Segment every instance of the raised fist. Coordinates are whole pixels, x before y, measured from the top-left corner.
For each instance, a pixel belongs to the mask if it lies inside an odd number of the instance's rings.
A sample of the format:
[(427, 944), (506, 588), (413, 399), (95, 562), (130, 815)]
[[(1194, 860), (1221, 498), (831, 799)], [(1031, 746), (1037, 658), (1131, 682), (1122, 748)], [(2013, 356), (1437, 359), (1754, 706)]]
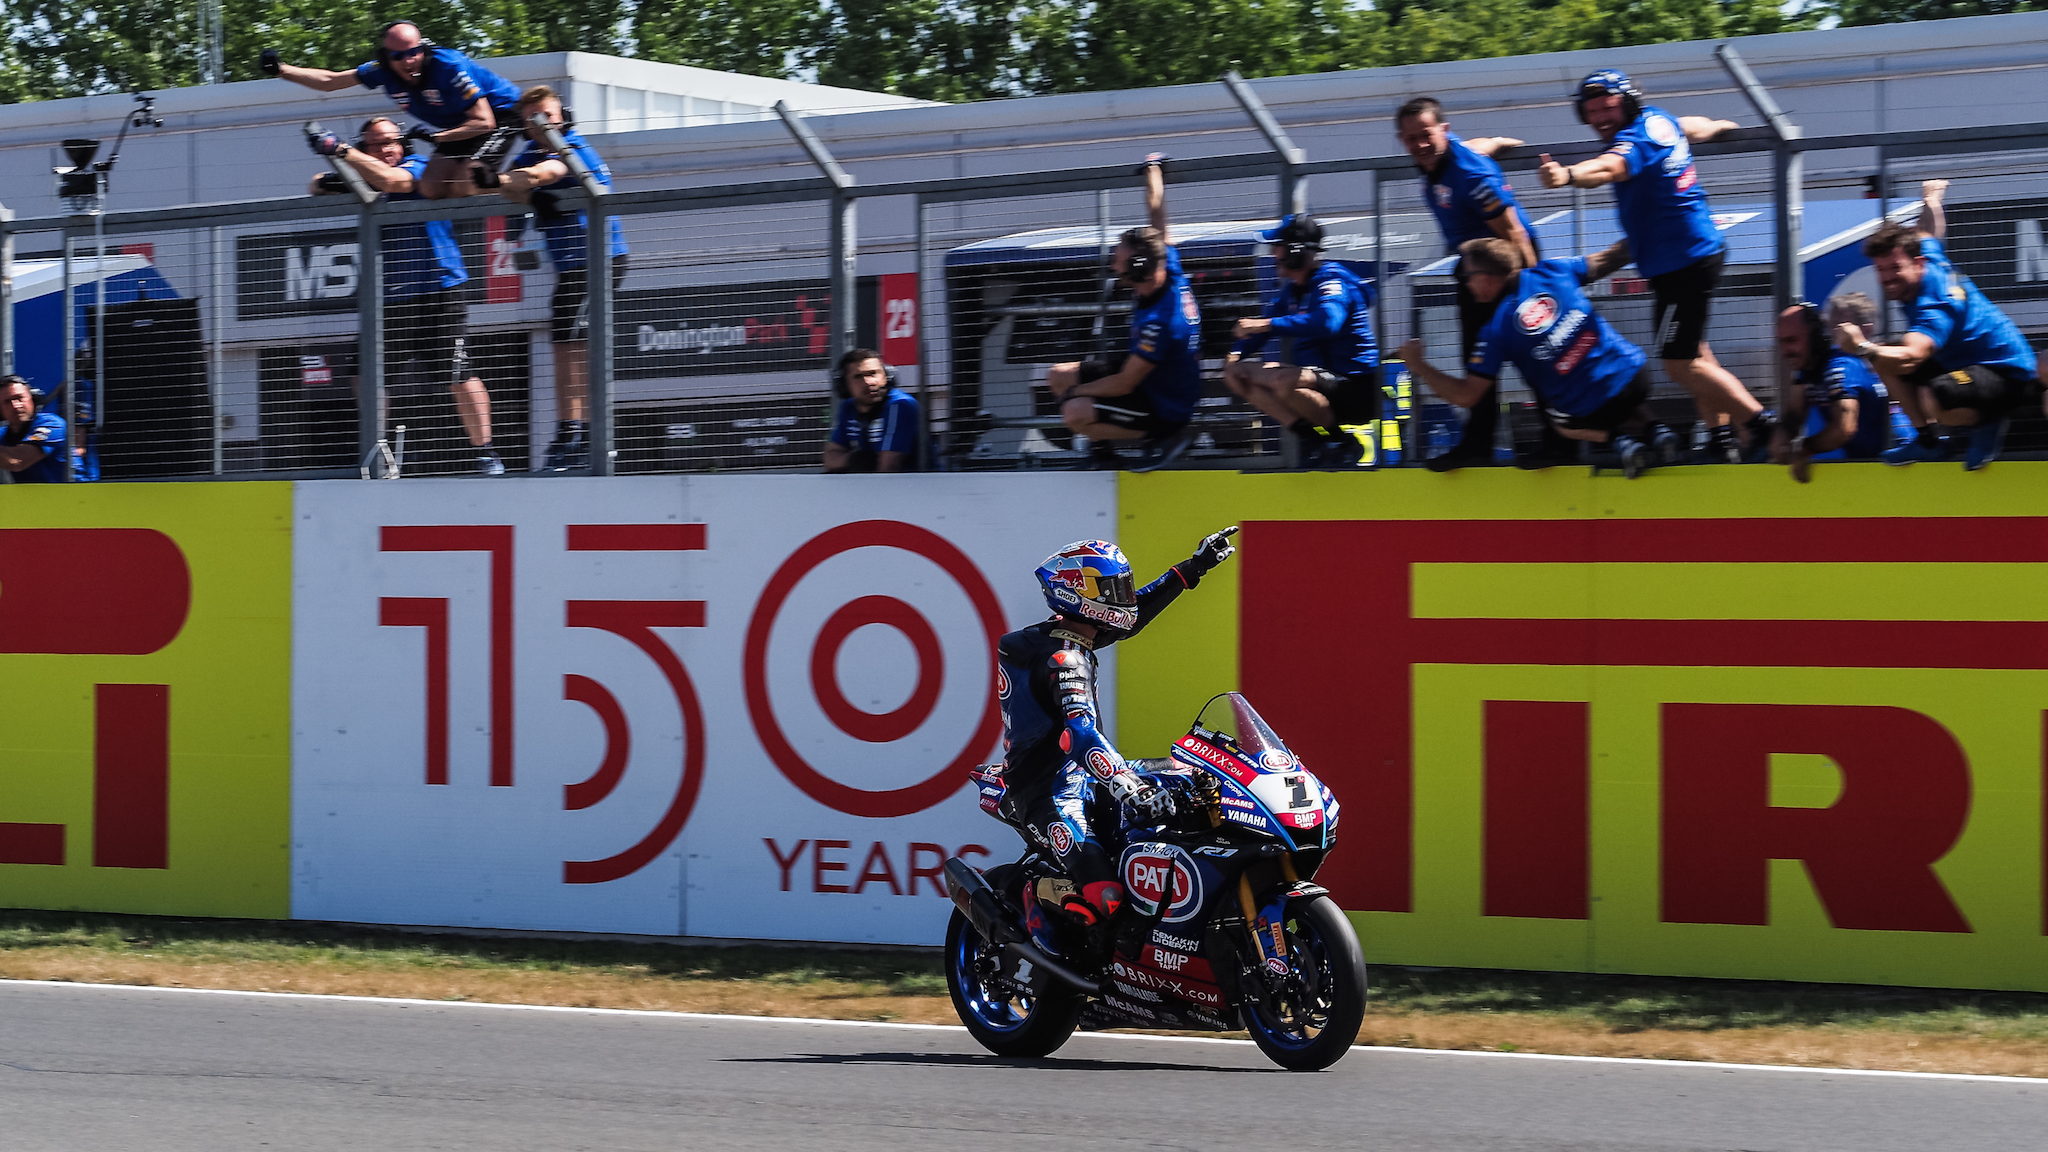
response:
[(281, 75), (281, 64), (278, 51), (274, 48), (266, 48), (261, 51), (259, 59), (259, 70), (264, 76), (277, 77)]
[(307, 135), (308, 145), (312, 151), (321, 156), (345, 156), (350, 150), (350, 145), (337, 134), (331, 131)]

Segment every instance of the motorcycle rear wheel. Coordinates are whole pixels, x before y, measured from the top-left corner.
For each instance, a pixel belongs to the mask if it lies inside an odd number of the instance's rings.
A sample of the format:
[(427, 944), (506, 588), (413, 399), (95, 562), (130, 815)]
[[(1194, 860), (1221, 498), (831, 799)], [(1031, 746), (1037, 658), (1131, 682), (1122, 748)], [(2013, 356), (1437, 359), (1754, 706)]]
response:
[[(998, 960), (998, 951), (956, 910), (949, 920), (944, 951), (946, 980), (957, 1015), (978, 1043), (995, 1055), (1016, 1058), (1044, 1057), (1061, 1047), (1075, 1032), (1084, 1003), (1081, 994), (1055, 985), (1040, 996), (1016, 995), (986, 979)], [(988, 874), (991, 884), (1002, 890), (1002, 868)]]
[(1361, 1028), (1366, 1005), (1367, 977), (1362, 951), (1352, 925), (1339, 907), (1328, 896), (1317, 896), (1289, 906), (1285, 931), (1292, 967), (1284, 989), (1276, 995), (1257, 973), (1247, 974), (1243, 1018), (1252, 1039), (1271, 1060), (1289, 1070), (1314, 1072), (1331, 1066), (1349, 1050)]

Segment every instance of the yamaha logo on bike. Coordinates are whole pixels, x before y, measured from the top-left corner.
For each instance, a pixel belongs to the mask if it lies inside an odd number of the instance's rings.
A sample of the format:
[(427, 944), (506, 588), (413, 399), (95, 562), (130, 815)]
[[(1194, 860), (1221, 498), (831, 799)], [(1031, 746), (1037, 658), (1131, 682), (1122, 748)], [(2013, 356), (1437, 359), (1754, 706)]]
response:
[(1193, 918), (1203, 905), (1200, 875), (1188, 854), (1176, 846), (1154, 843), (1133, 845), (1125, 850), (1122, 872), (1124, 884), (1133, 906), (1142, 916), (1156, 915), (1160, 901), (1168, 898), (1169, 884), (1172, 895), (1163, 922), (1180, 923)]

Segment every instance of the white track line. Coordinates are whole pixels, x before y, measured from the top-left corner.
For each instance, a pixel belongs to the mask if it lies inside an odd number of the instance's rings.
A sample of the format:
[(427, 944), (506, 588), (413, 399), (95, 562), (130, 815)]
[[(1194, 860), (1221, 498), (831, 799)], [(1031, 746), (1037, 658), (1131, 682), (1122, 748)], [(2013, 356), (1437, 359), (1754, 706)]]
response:
[[(345, 995), (28, 980), (0, 979), (0, 986), (228, 996), (427, 1007), (445, 1009), (475, 1009), (730, 1022), (789, 1024), (854, 1028), (961, 1032), (961, 1025), (925, 1024), (768, 1016), (415, 999)], [(1761, 1072), (1975, 1082), (2048, 1087), (2048, 1079), (2029, 1077), (1632, 1058), (1357, 1045), (1353, 1050), (1381, 1054), (1567, 1062), (1733, 1072)], [(1218, 1037), (1084, 1032), (1079, 1037), (1103, 1040), (1253, 1046), (1253, 1041)]]

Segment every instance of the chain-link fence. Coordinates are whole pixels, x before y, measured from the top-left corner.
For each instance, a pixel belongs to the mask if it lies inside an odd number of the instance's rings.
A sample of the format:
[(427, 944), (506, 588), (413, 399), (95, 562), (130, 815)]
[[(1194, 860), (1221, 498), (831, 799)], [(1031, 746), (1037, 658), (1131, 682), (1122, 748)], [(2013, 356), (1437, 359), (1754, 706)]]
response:
[[(1050, 365), (1124, 355), (1132, 300), (1105, 269), (1118, 234), (1147, 220), (1140, 177), (1123, 167), (849, 186), (835, 199), (831, 179), (558, 198), (543, 211), (490, 194), (462, 201), (362, 205), (349, 196), (9, 221), (12, 362), (73, 425), (79, 478), (815, 470), (846, 394), (831, 364), (847, 348), (877, 348), (922, 409), (918, 463), (945, 470), (1079, 466), (1084, 460), (1044, 383)], [(1858, 245), (1883, 213), (1913, 218), (1921, 179), (1949, 179), (1949, 255), (2030, 336), (2048, 332), (2048, 199), (2036, 192), (2048, 163), (2048, 136), (2019, 126), (1956, 134), (1898, 133), (1797, 141), (1804, 163), (1798, 260), (1780, 258), (1782, 145), (1760, 128), (1698, 148), (1698, 167), (1728, 251), (1707, 337), (1718, 359), (1768, 406), (1781, 389), (1772, 318), (1781, 301), (1858, 291), (1881, 297)], [(1401, 156), (1287, 166), (1266, 153), (1170, 164), (1166, 204), (1176, 245), (1201, 306), (1204, 387), (1178, 467), (1268, 468), (1288, 463), (1288, 437), (1221, 383), (1234, 320), (1256, 314), (1279, 281), (1256, 231), (1275, 220), (1290, 175), (1306, 175), (1307, 203), (1327, 229), (1326, 253), (1375, 283), (1381, 354), (1415, 335), (1439, 366), (1459, 361), (1460, 328), (1445, 248), (1414, 166)], [(1592, 139), (1519, 147), (1501, 158), (1544, 256), (1593, 252), (1619, 237), (1609, 192), (1538, 187), (1535, 156), (1590, 157)], [(1459, 414), (1390, 371), (1384, 425), (1367, 431), (1380, 464), (1412, 464), (1455, 441)], [(1693, 401), (1657, 368), (1650, 287), (1631, 267), (1593, 290), (1602, 315), (1652, 356), (1656, 416), (1697, 434)], [(1537, 438), (1532, 394), (1511, 372), (1502, 382), (1501, 454)], [(2008, 451), (2048, 451), (2048, 423), (2022, 413)], [(599, 208), (610, 276), (591, 278), (591, 206)]]

